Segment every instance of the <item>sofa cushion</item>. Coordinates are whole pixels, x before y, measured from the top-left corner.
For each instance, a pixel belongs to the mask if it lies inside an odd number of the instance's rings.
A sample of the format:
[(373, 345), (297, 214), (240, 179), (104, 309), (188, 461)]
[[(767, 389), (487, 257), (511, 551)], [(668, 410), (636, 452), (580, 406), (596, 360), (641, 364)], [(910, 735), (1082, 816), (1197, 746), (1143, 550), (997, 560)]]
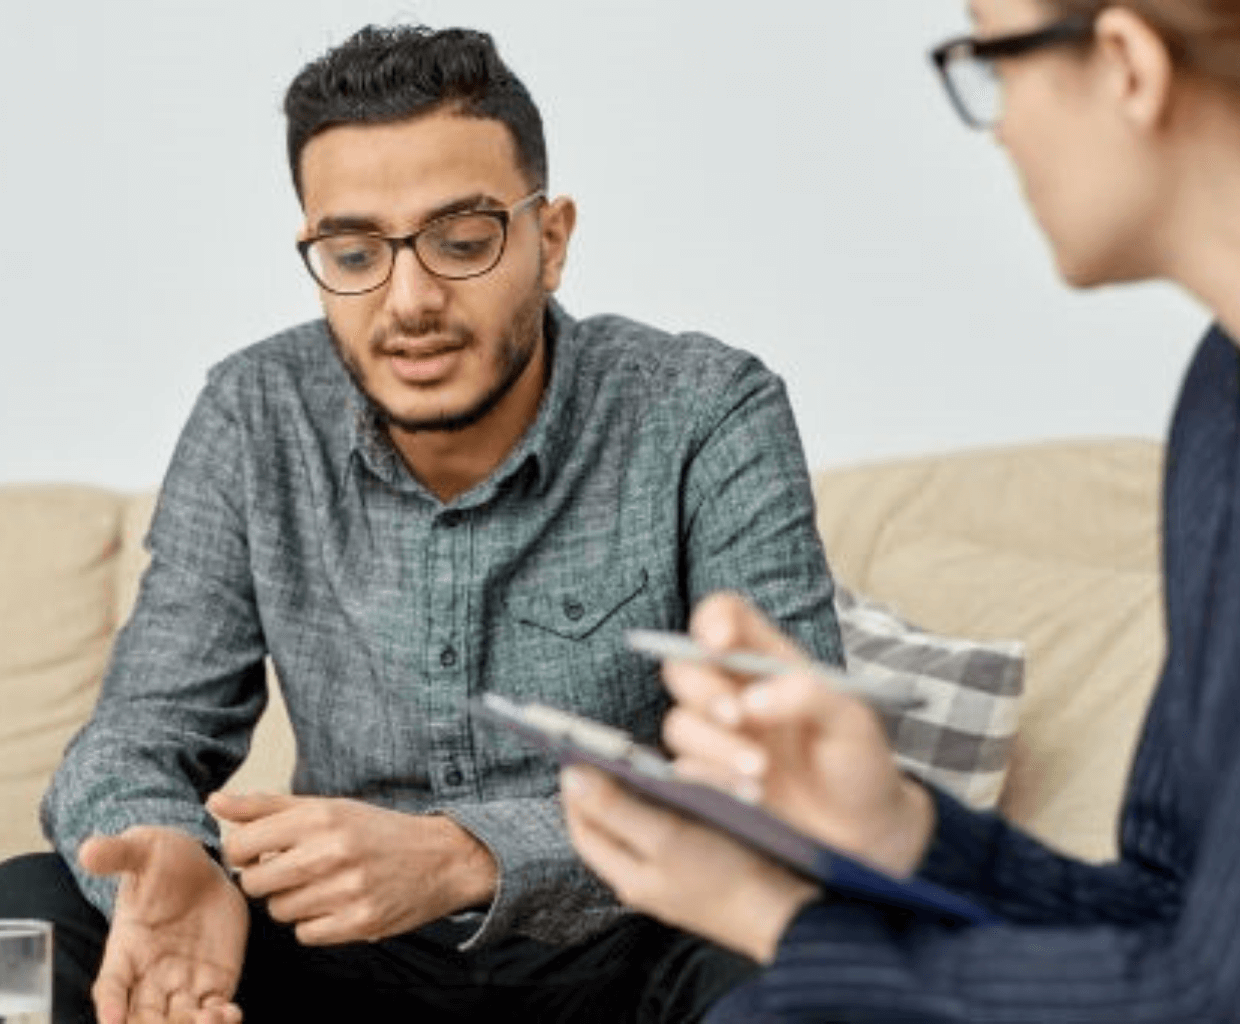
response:
[(1103, 860), (1115, 855), (1119, 806), (1132, 755), (1164, 651), (1158, 535), (1162, 446), (1150, 441), (1125, 439), (1041, 444), (905, 460), (820, 472), (815, 478), (819, 525), (833, 569), (842, 582), (887, 603), (929, 630), (980, 639), (1018, 638), (1026, 644), (1026, 674), (1020, 726), (999, 807), (1005, 814), (1055, 847), (1088, 859)]
[(912, 625), (885, 605), (838, 586), (836, 606), (849, 667), (870, 674), (910, 680), (913, 692), (925, 700), (925, 706), (899, 714), (883, 714), (899, 764), (904, 770), (944, 789), (974, 808), (991, 808), (999, 801), (1017, 728), (1024, 673), (1024, 645), (1018, 641), (980, 641), (939, 635)]
[(65, 746), (92, 710), (107, 658), (115, 625), (114, 575), (122, 502), (110, 492), (85, 486), (0, 486), (0, 688), (0, 808), (0, 858), (45, 847), (34, 812)]

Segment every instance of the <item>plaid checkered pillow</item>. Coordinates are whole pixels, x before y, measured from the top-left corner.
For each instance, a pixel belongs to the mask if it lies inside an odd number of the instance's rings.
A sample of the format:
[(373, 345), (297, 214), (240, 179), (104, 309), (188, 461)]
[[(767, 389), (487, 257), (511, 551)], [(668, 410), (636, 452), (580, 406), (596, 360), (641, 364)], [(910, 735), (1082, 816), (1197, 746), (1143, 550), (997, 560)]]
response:
[(927, 705), (914, 711), (884, 717), (899, 763), (904, 770), (948, 792), (974, 808), (992, 808), (998, 800), (1008, 766), (1010, 750), (1017, 729), (1019, 704), (1024, 682), (1024, 644), (1018, 641), (976, 641), (939, 636), (909, 624), (884, 605), (837, 586), (836, 605), (849, 667), (880, 675), (911, 678)]

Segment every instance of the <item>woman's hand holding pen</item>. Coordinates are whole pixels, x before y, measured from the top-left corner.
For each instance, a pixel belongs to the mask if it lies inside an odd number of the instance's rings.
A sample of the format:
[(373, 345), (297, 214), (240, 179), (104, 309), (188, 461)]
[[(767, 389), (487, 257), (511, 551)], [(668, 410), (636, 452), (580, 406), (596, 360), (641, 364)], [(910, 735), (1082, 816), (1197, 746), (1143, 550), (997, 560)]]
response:
[[(899, 772), (878, 719), (865, 703), (833, 691), (815, 672), (790, 672), (750, 682), (715, 666), (668, 659), (663, 675), (679, 703), (666, 720), (664, 734), (681, 773), (723, 786), (761, 804), (810, 835), (899, 876), (912, 873), (921, 857), (933, 825), (932, 805), (926, 791)], [(818, 888), (718, 831), (646, 801), (600, 772), (576, 766), (564, 770), (564, 804), (570, 835), (583, 858), (630, 906), (769, 963), (781, 935), (804, 904), (818, 897)], [(806, 663), (805, 655), (749, 604), (734, 594), (720, 594), (704, 600), (693, 615), (691, 634), (713, 651), (743, 650)]]
[[(724, 784), (746, 799), (755, 800), (811, 836), (901, 877), (912, 873), (920, 862), (933, 828), (933, 803), (922, 786), (899, 772), (879, 718), (861, 701), (834, 691), (811, 673), (790, 673), (749, 683), (712, 666), (666, 661), (663, 676), (678, 703), (665, 721), (664, 736), (682, 774)], [(805, 654), (742, 597), (725, 593), (706, 598), (694, 612), (690, 632), (696, 640), (715, 651), (752, 650), (792, 661), (806, 661)]]

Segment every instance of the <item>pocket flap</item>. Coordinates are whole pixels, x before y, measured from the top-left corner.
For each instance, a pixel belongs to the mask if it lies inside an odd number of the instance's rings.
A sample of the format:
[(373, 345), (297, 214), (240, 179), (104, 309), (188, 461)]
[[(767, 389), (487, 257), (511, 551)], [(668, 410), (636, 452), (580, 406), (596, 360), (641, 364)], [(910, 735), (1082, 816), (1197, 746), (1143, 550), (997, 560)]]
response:
[(579, 640), (588, 636), (620, 608), (644, 589), (648, 581), (646, 569), (636, 569), (595, 580), (583, 581), (566, 587), (509, 596), (506, 603), (511, 614), (520, 622), (567, 639)]

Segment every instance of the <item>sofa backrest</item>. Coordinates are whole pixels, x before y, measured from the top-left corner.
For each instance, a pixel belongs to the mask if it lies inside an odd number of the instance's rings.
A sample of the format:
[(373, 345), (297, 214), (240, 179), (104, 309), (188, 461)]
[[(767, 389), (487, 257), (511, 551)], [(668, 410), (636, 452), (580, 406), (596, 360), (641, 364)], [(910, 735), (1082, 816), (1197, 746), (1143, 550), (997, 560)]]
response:
[[(116, 630), (130, 614), (147, 557), (141, 545), (153, 507), (153, 494), (128, 495), (98, 488), (67, 485), (0, 486), (0, 860), (21, 852), (46, 848), (37, 819), (37, 806), (66, 745), (93, 709)], [(229, 789), (287, 791), (293, 763), (293, 741), (277, 688), (269, 686), (272, 700), (256, 735), (249, 759), (229, 784)]]
[[(1023, 639), (1028, 648), (1027, 691), (1014, 758), (1000, 806), (1013, 819), (1068, 852), (1101, 860), (1112, 854), (1119, 797), (1135, 739), (1163, 652), (1157, 536), (1160, 447), (1145, 441), (1102, 441), (1014, 448), (821, 471), (814, 476), (819, 525), (835, 573), (853, 589), (888, 602), (925, 628), (960, 636)], [(36, 818), (37, 803), (66, 744), (93, 706), (116, 628), (130, 612), (146, 557), (140, 546), (154, 498), (76, 486), (0, 486), (0, 858), (44, 846)], [(246, 763), (228, 786), (238, 790), (286, 790), (295, 747), (276, 686)]]
[(1087, 859), (1108, 860), (1116, 851), (1116, 818), (1135, 743), (1165, 651), (1159, 546), (1161, 445), (1145, 440), (1103, 440), (1054, 443), (897, 461), (822, 472), (815, 476), (819, 528), (836, 575), (854, 589), (885, 601), (926, 629), (977, 639), (1016, 638), (1026, 643), (1026, 690), (1011, 764), (999, 810), (1053, 845)]
[(0, 857), (43, 846), (34, 813), (39, 799), (66, 743), (92, 709), (116, 624), (116, 582), (124, 504), (115, 494), (92, 487), (0, 487)]

